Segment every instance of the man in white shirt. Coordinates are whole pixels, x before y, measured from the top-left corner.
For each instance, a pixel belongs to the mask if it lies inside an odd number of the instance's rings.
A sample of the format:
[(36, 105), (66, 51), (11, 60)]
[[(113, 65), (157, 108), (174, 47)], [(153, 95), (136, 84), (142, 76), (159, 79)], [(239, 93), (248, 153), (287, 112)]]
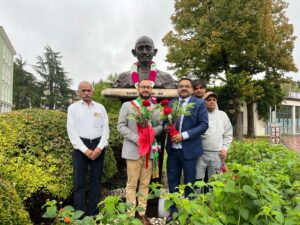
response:
[[(93, 90), (92, 85), (88, 82), (84, 81), (79, 84), (78, 93), (81, 100), (70, 105), (68, 109), (67, 128), (69, 139), (74, 148), (73, 155), (74, 188), (73, 203), (76, 210), (84, 211), (88, 216), (97, 214), (98, 212), (97, 206), (100, 200), (100, 196), (101, 192), (100, 188), (104, 161), (104, 155), (105, 151), (104, 148), (108, 145), (109, 131), (108, 116), (104, 106), (92, 100), (93, 94)], [(87, 199), (87, 207), (86, 204), (86, 177), (89, 170), (90, 174), (89, 191)]]
[(208, 118), (209, 126), (206, 132), (202, 136), (202, 145), (204, 152), (202, 156), (198, 158), (196, 170), (196, 179), (200, 180), (204, 179), (206, 168), (208, 171), (208, 178), (214, 174), (219, 173), (222, 165), (222, 160), (225, 160), (227, 156), (227, 152), (229, 148), (233, 138), (232, 127), (231, 123), (226, 113), (222, 111), (217, 108), (217, 97), (215, 93), (208, 91), (203, 97), (204, 101), (205, 100), (208, 113)]

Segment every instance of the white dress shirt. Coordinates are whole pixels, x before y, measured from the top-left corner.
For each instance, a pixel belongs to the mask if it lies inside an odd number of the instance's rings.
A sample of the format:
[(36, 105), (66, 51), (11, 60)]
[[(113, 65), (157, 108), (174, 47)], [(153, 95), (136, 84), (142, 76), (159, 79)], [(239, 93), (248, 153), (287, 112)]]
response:
[(97, 147), (101, 149), (108, 145), (109, 133), (108, 115), (103, 105), (96, 102), (92, 101), (90, 105), (81, 100), (76, 102), (69, 106), (68, 110), (67, 125), (67, 130), (70, 141), (74, 148), (79, 150), (84, 153), (88, 148), (84, 144), (80, 138), (93, 139), (101, 137), (100, 141)]
[[(183, 136), (183, 140), (185, 140), (189, 138), (189, 136), (187, 132), (186, 131), (182, 132), (181, 129), (182, 131), (182, 125), (184, 117), (184, 115), (181, 115), (180, 120), (179, 131), (182, 135)], [(180, 100), (184, 100), (184, 102), (180, 105), (185, 108), (188, 103), (190, 99), (190, 97), (187, 98), (183, 99), (179, 98), (178, 103), (178, 104), (182, 101)], [(172, 144), (172, 148), (178, 149), (182, 149), (182, 142), (177, 142), (179, 143), (174, 143)]]

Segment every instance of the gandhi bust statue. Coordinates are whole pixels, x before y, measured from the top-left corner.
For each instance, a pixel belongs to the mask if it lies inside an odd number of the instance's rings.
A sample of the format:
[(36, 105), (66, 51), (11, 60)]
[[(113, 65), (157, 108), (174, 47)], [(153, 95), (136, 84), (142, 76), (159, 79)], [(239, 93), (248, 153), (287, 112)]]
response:
[(152, 61), (153, 57), (157, 54), (157, 49), (155, 49), (153, 40), (147, 36), (143, 36), (138, 38), (135, 44), (135, 48), (132, 49), (132, 53), (138, 60), (138, 62), (134, 63), (131, 68), (131, 71), (124, 72), (119, 75), (116, 80), (113, 86), (116, 87), (130, 88), (131, 87), (137, 87), (139, 81), (144, 80), (148, 80), (152, 81), (153, 86), (159, 88), (175, 88), (175, 81), (170, 74), (156, 69), (156, 64)]

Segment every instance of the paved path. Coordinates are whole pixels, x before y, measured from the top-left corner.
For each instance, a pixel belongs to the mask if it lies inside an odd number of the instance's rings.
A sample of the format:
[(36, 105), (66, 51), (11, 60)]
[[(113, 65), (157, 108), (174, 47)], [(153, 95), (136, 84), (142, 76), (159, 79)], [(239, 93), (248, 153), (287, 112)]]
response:
[(282, 141), (283, 139), (283, 144), (285, 145), (289, 148), (293, 149), (300, 153), (300, 135), (291, 135), (287, 136), (283, 136)]

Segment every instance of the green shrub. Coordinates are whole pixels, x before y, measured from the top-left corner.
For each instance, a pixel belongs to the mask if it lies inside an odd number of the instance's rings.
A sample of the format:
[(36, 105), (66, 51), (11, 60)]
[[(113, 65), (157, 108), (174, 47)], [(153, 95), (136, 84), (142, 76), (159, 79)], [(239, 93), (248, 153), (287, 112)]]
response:
[(28, 213), (25, 210), (21, 200), (15, 189), (12, 184), (5, 180), (0, 176), (0, 225), (24, 225), (31, 224)]
[[(254, 142), (245, 140), (247, 141), (235, 141), (231, 146), (228, 157), (228, 162), (233, 162), (245, 165), (260, 166), (260, 170), (268, 173), (272, 170), (274, 173), (287, 174), (290, 178), (292, 182), (300, 179), (300, 155), (282, 145), (271, 145), (266, 141), (258, 141)], [(258, 163), (263, 162), (262, 165)]]
[(114, 176), (109, 180), (105, 180), (106, 182), (103, 186), (111, 189), (112, 188), (118, 188), (123, 187), (125, 186), (127, 177), (126, 176), (126, 162), (125, 160), (121, 158), (122, 146), (123, 139), (121, 135), (119, 133), (117, 129), (118, 114), (109, 114), (110, 135), (109, 144), (109, 149), (111, 154), (114, 154), (114, 158), (112, 159), (116, 160), (111, 164), (107, 163), (103, 166), (108, 167), (112, 167), (110, 168), (106, 168), (106, 172), (112, 171), (116, 171), (117, 169), (117, 173), (114, 172)]
[[(214, 225), (231, 224), (233, 225), (238, 224), (268, 225), (273, 224), (298, 225), (300, 220), (300, 208), (299, 155), (295, 152), (288, 149), (281, 145), (271, 145), (264, 141), (253, 142), (249, 141), (236, 141), (231, 146), (228, 158), (228, 165), (230, 170), (226, 173), (213, 176), (210, 180), (209, 186), (213, 187), (213, 191), (206, 194), (197, 194), (191, 199), (184, 198), (184, 185), (180, 186), (179, 193), (167, 194), (162, 195), (167, 199), (166, 206), (168, 207), (174, 203), (177, 207), (179, 212), (175, 215), (180, 224), (210, 224)], [(199, 186), (205, 186), (203, 181), (195, 183)]]
[[(5, 178), (14, 181), (18, 192), (21, 198), (25, 199), (29, 197), (34, 193), (42, 189), (58, 197), (63, 198), (70, 196), (72, 189), (72, 147), (69, 141), (66, 130), (66, 114), (62, 112), (46, 110), (22, 110), (9, 113), (0, 114), (0, 157), (0, 170)], [(105, 165), (104, 180), (107, 180), (116, 173), (115, 159), (112, 151), (109, 151), (110, 147), (107, 152), (105, 160)]]

